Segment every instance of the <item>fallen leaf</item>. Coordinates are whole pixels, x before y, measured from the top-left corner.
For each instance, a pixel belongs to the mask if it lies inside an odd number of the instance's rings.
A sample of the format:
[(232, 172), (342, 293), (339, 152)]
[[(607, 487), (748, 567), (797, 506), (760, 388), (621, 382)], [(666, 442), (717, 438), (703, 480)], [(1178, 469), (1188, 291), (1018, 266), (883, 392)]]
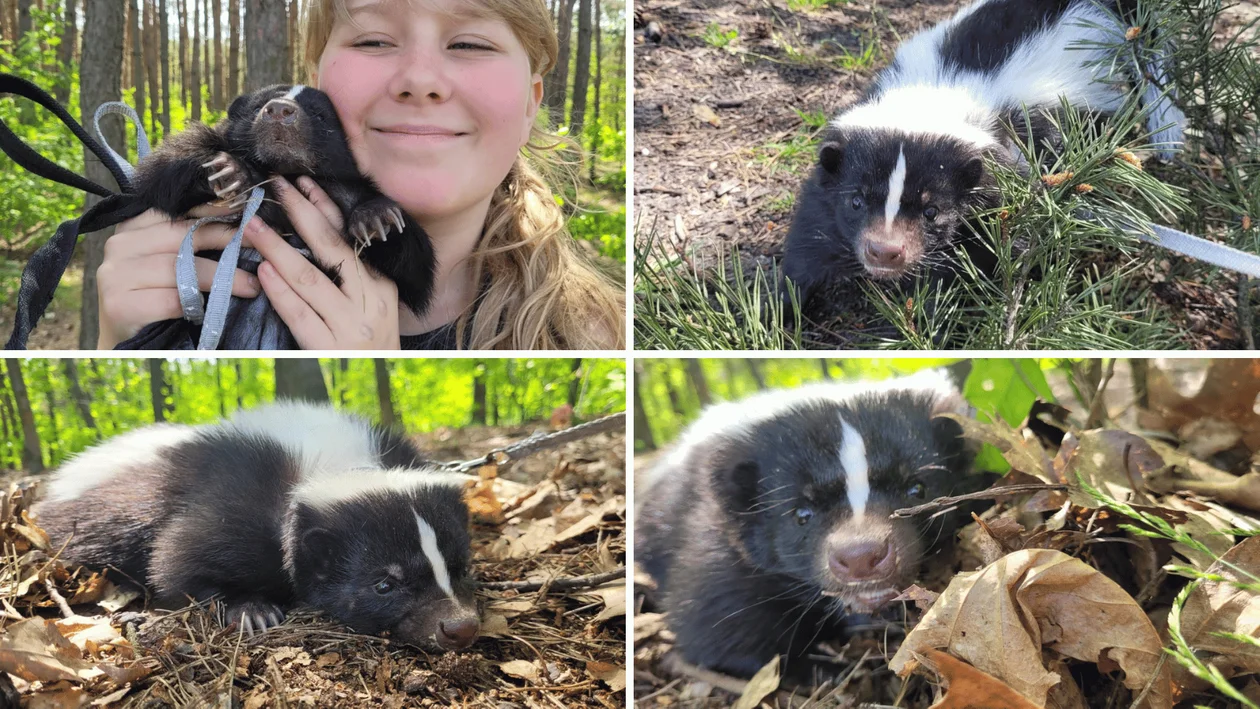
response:
[(923, 664), (934, 670), (943, 680), (946, 686), (945, 693), (939, 702), (931, 705), (930, 709), (986, 709), (990, 707), (1001, 707), (1005, 709), (1042, 709), (1041, 705), (1033, 704), (1001, 681), (939, 650), (928, 650), (922, 657)]
[[(1252, 582), (1233, 567), (1253, 575), (1260, 575), (1260, 537), (1249, 537), (1233, 547), (1207, 569), (1208, 574), (1218, 576), (1222, 580), (1205, 580), (1189, 595), (1181, 613), (1180, 630), (1187, 643), (1200, 655), (1206, 653), (1212, 656), (1202, 658), (1218, 668), (1226, 679), (1260, 671), (1260, 646), (1219, 636), (1215, 633), (1231, 633), (1255, 637), (1260, 633), (1260, 594), (1234, 586), (1231, 582)], [(1202, 682), (1177, 665), (1174, 669), (1174, 681), (1181, 687), (1204, 687)]]
[(1006, 423), (983, 422), (970, 417), (951, 413), (944, 413), (938, 415), (958, 422), (962, 428), (964, 438), (991, 444), (999, 450), (1007, 462), (1016, 470), (1035, 476), (1044, 482), (1059, 482), (1052, 473), (1051, 461), (1036, 440), (1026, 440), (1013, 428)]
[(624, 581), (614, 581), (591, 590), (583, 592), (582, 596), (596, 598), (603, 601), (605, 608), (590, 621), (595, 625), (612, 618), (624, 616), (626, 612), (626, 586)]
[(659, 613), (635, 613), (633, 617), (634, 641), (636, 645), (654, 637), (668, 628), (664, 619), (664, 615)]
[(692, 104), (692, 110), (694, 117), (715, 127), (721, 127), (721, 120), (711, 108), (704, 104), (700, 103)]
[(625, 515), (625, 499), (619, 495), (606, 500), (595, 511), (576, 523), (556, 535), (554, 543), (560, 543), (575, 538), (595, 529), (603, 522), (604, 517), (611, 515)]
[(587, 661), (586, 666), (586, 671), (592, 678), (605, 682), (614, 692), (621, 692), (626, 686), (626, 671), (624, 667), (596, 661)]
[(537, 683), (540, 678), (540, 672), (538, 667), (532, 662), (525, 660), (514, 660), (498, 663), (498, 668), (507, 675), (520, 679), (524, 679), (532, 683)]
[(82, 652), (61, 634), (53, 621), (40, 618), (32, 618), (8, 626), (0, 637), (0, 670), (29, 681), (53, 682), (61, 680), (80, 680), (88, 672), (96, 674), (93, 664), (82, 659)]
[(506, 617), (500, 614), (487, 614), (483, 619), (481, 626), (480, 634), (484, 636), (493, 637), (505, 637), (510, 629)]
[[(1139, 692), (1156, 671), (1162, 651), (1162, 641), (1147, 615), (1120, 586), (1080, 560), (1051, 549), (1026, 549), (1008, 555), (976, 572), (958, 574), (932, 608), (906, 638), (888, 666), (903, 677), (913, 670), (913, 652), (922, 655), (932, 649), (941, 649), (1001, 681), (1038, 706), (1045, 706), (1048, 692), (1061, 678), (1043, 664), (1045, 649), (1067, 657), (1107, 666), (1116, 665), (1124, 671), (1124, 685)], [(1171, 683), (1168, 663), (1163, 664), (1142, 707), (1161, 709), (1171, 707)]]
[(753, 709), (759, 705), (764, 698), (777, 690), (780, 680), (779, 656), (776, 656), (764, 666), (748, 681), (741, 696), (733, 706), (733, 709)]

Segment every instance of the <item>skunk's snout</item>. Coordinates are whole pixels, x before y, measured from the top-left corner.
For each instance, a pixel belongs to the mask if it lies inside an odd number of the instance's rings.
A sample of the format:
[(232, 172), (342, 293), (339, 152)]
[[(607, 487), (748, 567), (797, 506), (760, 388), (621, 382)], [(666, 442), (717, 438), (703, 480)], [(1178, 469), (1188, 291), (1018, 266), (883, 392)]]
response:
[(477, 639), (479, 631), (479, 622), (475, 617), (466, 616), (438, 621), (439, 631), (437, 635), (438, 644), (445, 650), (458, 650), (468, 647)]
[(900, 268), (904, 266), (905, 258), (905, 248), (900, 244), (869, 241), (866, 244), (866, 254), (869, 262), (881, 268)]
[(877, 537), (842, 537), (833, 539), (829, 549), (828, 566), (834, 577), (842, 583), (855, 583), (888, 579), (896, 573), (896, 557), (889, 539), (885, 534)]
[(299, 108), (295, 101), (285, 98), (277, 98), (271, 100), (265, 105), (260, 114), (260, 119), (273, 121), (285, 125), (290, 125), (297, 120)]

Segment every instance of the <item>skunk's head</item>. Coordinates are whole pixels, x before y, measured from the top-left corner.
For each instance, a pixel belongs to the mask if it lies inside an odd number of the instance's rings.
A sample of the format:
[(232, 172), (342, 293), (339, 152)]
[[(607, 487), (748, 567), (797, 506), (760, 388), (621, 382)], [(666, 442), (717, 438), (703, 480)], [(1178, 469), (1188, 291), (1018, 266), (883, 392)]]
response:
[(340, 120), (329, 97), (320, 90), (300, 85), (273, 85), (234, 99), (228, 110), (228, 140), (236, 148), (247, 154), (269, 172), (281, 174), (339, 174), (343, 172), (354, 173), (355, 165)]
[(942, 517), (934, 520), (889, 520), (889, 512), (948, 494), (963, 485), (968, 461), (957, 422), (932, 414), (946, 404), (932, 391), (895, 390), (858, 395), (848, 400), (800, 399), (771, 416), (760, 417), (713, 440), (710, 458), (713, 488), (719, 503), (728, 510), (742, 553), (758, 569), (787, 576), (807, 596), (827, 596), (853, 611), (869, 612), (884, 605), (915, 578), (923, 553), (938, 539), (951, 540), (956, 521)]
[(470, 569), (470, 545), (467, 508), (461, 496), (464, 478), (427, 470), (356, 470), (300, 483), (295, 489), (284, 529), (285, 564), (300, 597), (360, 632), (375, 634), (388, 630), (397, 639), (434, 651), (458, 650), (473, 644), (480, 629)]
[(941, 256), (979, 200), (977, 192), (985, 178), (984, 154), (972, 144), (948, 135), (908, 134), (900, 131), (869, 128), (831, 128), (821, 144), (815, 178), (821, 189), (814, 192), (824, 200), (827, 213), (833, 222), (832, 238), (842, 240), (844, 248), (851, 249), (866, 273), (873, 278), (896, 280)]

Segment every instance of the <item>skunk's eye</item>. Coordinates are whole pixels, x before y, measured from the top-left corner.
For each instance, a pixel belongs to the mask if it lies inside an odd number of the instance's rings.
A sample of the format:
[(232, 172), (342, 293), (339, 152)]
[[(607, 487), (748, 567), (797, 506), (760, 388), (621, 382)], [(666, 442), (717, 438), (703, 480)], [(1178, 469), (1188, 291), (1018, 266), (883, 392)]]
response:
[(373, 586), (373, 590), (379, 595), (386, 595), (390, 593), (394, 590), (395, 586), (392, 580), (387, 578), (378, 582)]
[(907, 491), (907, 495), (912, 498), (923, 499), (926, 494), (926, 487), (921, 483), (914, 483)]
[(804, 525), (810, 521), (814, 513), (810, 508), (797, 508), (795, 511), (795, 516), (798, 525)]
[(929, 206), (923, 210), (923, 216), (929, 221), (934, 221), (939, 212), (937, 208), (933, 206)]
[(865, 204), (864, 199), (860, 196), (855, 196), (851, 202), (853, 210), (859, 210), (863, 208)]

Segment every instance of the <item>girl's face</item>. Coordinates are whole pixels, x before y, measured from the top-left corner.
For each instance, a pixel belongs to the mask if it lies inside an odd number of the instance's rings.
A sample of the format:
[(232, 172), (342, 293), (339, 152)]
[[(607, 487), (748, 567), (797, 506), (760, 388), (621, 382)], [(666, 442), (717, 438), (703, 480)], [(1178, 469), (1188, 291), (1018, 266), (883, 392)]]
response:
[(331, 96), (360, 169), (374, 179), (382, 191), (423, 222), (452, 217), (487, 202), (493, 191), (506, 176), (527, 140), (542, 96), (542, 77), (531, 73), (528, 56), (508, 24), (469, 0), (346, 0), (353, 23), (338, 19), (319, 62), (316, 85)]

